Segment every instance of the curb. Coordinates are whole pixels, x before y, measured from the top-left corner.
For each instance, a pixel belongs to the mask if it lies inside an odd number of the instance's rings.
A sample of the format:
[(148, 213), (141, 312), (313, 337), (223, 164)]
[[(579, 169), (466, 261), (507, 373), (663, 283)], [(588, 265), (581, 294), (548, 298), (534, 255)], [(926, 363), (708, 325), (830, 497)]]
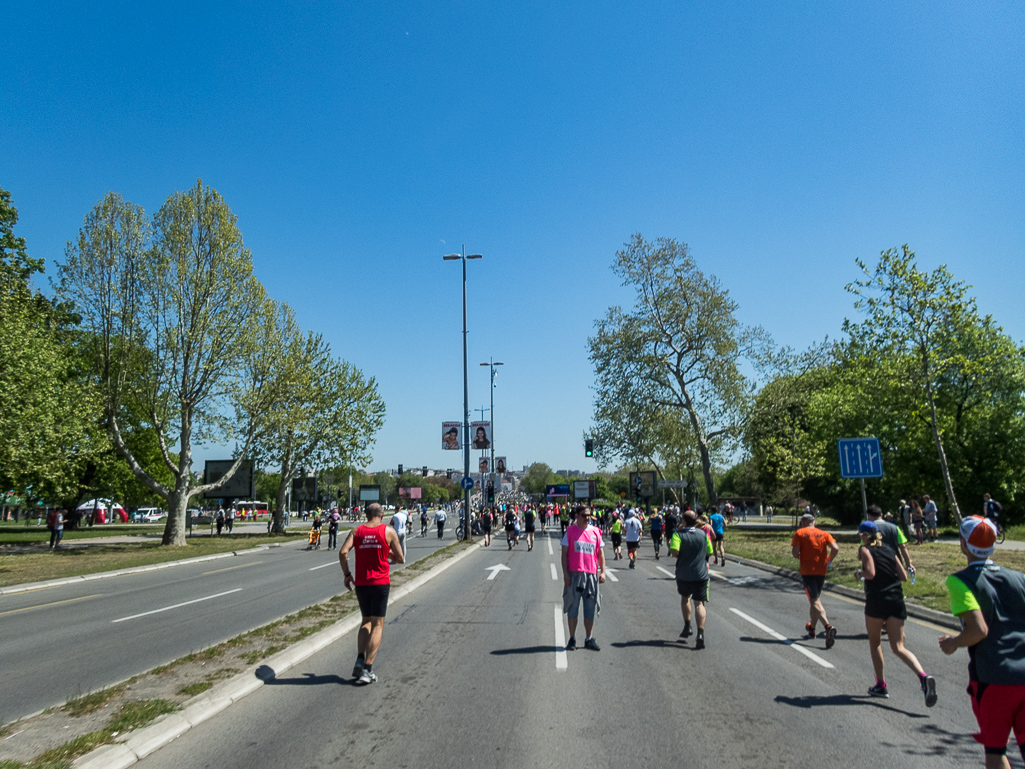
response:
[[(935, 623), (949, 629), (960, 632), (961, 628), (959, 620), (952, 615), (941, 612), (906, 602), (907, 612), (909, 616)], [(739, 565), (745, 565), (799, 582), (801, 581), (799, 572), (793, 570), (775, 566), (758, 561), (731, 555)], [(865, 597), (863, 592), (827, 580), (824, 585), (824, 589), (864, 603)]]
[(256, 553), (277, 547), (282, 547), (284, 543), (271, 543), (239, 551), (231, 551), (217, 554), (124, 569), (63, 578), (33, 583), (28, 583), (0, 588), (0, 596), (93, 580), (116, 577), (153, 571), (226, 558)]
[[(132, 765), (230, 706), (285, 671), (325, 648), (335, 641), (359, 627), (361, 618), (357, 609), (333, 625), (308, 637), (187, 701), (182, 710), (168, 715), (151, 725), (130, 733), (129, 737), (123, 742), (103, 746), (75, 760), (72, 765), (76, 769), (123, 769)], [(469, 555), (481, 548), (481, 544), (474, 544), (406, 583), (389, 595), (389, 607)]]

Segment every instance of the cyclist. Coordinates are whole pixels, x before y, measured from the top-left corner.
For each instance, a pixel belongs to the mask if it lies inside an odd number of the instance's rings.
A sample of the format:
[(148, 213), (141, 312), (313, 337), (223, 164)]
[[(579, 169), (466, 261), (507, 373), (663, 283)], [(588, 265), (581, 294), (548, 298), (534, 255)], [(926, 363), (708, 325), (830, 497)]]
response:
[(990, 520), (999, 527), (999, 518), (1002, 511), (1002, 505), (997, 500), (993, 499), (989, 493), (985, 493), (983, 497), (984, 501), (983, 507), (984, 511), (984, 517)]

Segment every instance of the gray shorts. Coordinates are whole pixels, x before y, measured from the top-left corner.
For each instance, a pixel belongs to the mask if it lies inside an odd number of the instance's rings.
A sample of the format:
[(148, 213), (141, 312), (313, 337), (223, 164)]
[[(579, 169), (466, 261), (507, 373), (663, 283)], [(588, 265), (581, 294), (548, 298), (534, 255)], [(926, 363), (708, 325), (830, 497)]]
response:
[[(595, 616), (597, 603), (596, 598), (585, 596), (583, 592), (577, 592), (570, 597), (568, 605), (566, 605), (566, 614), (568, 618), (576, 619), (579, 615), (580, 604), (583, 603), (584, 616), (585, 620), (593, 620)], [(566, 587), (565, 590), (572, 590), (572, 587)]]

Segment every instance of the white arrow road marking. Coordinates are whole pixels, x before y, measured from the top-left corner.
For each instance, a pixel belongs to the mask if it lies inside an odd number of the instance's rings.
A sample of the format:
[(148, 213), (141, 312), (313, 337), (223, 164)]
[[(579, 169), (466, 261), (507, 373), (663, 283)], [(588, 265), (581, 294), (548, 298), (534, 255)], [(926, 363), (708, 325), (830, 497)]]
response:
[(510, 567), (506, 566), (503, 564), (499, 564), (494, 566), (488, 567), (484, 570), (490, 570), (491, 572), (487, 579), (490, 581), (495, 579), (499, 572), (511, 570)]
[(734, 613), (760, 629), (772, 637), (789, 646), (825, 668), (835, 668), (832, 664), (800, 645), (795, 644), (793, 640), (789, 639), (767, 626), (739, 610), (731, 607), (730, 611)]
[(554, 606), (555, 632), (555, 644), (556, 670), (565, 671), (568, 666), (568, 657), (565, 648), (566, 641), (563, 624), (561, 611), (559, 606)]
[(551, 576), (554, 581), (558, 581), (558, 574), (556, 566), (554, 563), (550, 563)]
[(113, 620), (112, 623), (117, 623), (171, 610), (196, 603), (221, 597), (234, 593), (239, 592), (243, 589), (239, 588), (202, 598), (197, 599), (158, 609), (131, 616)]
[(620, 580), (615, 576), (615, 572), (619, 570), (610, 568), (606, 568), (606, 572), (609, 579), (613, 582), (617, 582)]

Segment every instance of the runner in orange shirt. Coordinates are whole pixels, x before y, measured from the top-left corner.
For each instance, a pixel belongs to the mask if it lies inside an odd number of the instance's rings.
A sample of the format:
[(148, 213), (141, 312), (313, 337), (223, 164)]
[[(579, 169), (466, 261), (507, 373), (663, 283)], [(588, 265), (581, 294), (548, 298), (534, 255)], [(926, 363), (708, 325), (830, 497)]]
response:
[(825, 646), (827, 650), (835, 644), (836, 630), (829, 622), (820, 598), (829, 564), (839, 552), (839, 547), (832, 535), (825, 531), (815, 528), (815, 517), (807, 512), (800, 520), (800, 527), (796, 530), (792, 539), (792, 555), (800, 560), (800, 573), (807, 597), (810, 603), (810, 620), (806, 625), (807, 638), (815, 638), (817, 622), (821, 622), (825, 630)]

